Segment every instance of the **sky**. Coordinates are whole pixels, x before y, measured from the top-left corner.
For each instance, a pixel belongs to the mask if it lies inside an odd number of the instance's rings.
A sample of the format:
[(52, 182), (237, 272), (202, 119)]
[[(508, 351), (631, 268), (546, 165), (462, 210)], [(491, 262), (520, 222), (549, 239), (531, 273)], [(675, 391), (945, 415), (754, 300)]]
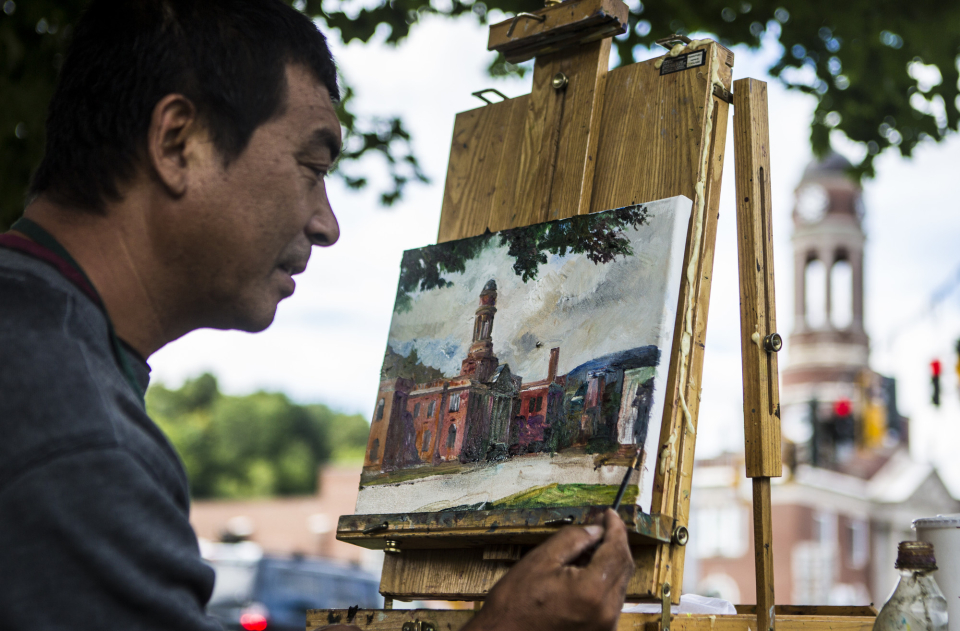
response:
[[(331, 36), (331, 45), (343, 78), (355, 89), (357, 110), (374, 115), (401, 115), (414, 140), (414, 148), (432, 183), (410, 186), (402, 201), (390, 208), (379, 206), (375, 183), (385, 181), (385, 170), (375, 157), (350, 168), (372, 178), (374, 188), (356, 193), (334, 178), (327, 184), (330, 198), (341, 225), (342, 238), (333, 248), (315, 249), (308, 270), (298, 278), (296, 295), (282, 303), (272, 328), (258, 334), (200, 330), (159, 350), (150, 360), (154, 380), (173, 387), (208, 370), (216, 374), (224, 391), (239, 394), (261, 389), (284, 391), (297, 402), (321, 402), (343, 411), (372, 414), (403, 250), (435, 243), (454, 114), (483, 105), (470, 93), (491, 86), (511, 97), (529, 93), (532, 78), (491, 79), (485, 72), (493, 57), (486, 49), (487, 29), (469, 18), (452, 21), (426, 15), (399, 47), (385, 45), (380, 35), (370, 44), (343, 45)], [(864, 182), (865, 230), (865, 324), (871, 339), (872, 368), (897, 379), (900, 412), (912, 418), (911, 447), (914, 457), (936, 464), (956, 495), (960, 497), (960, 460), (952, 453), (960, 443), (960, 393), (957, 386), (955, 342), (960, 338), (960, 282), (960, 246), (960, 137), (954, 133), (946, 142), (920, 144), (909, 161), (890, 151), (878, 156), (876, 178)], [(697, 453), (705, 457), (743, 447), (739, 312), (733, 160), (727, 160), (723, 180), (705, 358)], [(790, 242), (795, 189), (810, 159), (809, 125), (815, 105), (814, 98), (787, 90), (765, 72), (779, 56), (779, 44), (767, 40), (759, 51), (737, 46), (734, 79), (748, 77), (768, 81), (778, 330), (787, 335), (793, 326), (792, 252)], [(937, 357), (944, 363), (942, 407), (930, 406), (929, 362)], [(855, 160), (866, 150), (837, 135), (834, 148)], [(733, 156), (730, 125), (727, 154)], [(789, 340), (780, 361), (789, 359)], [(660, 55), (652, 50), (642, 59)]]

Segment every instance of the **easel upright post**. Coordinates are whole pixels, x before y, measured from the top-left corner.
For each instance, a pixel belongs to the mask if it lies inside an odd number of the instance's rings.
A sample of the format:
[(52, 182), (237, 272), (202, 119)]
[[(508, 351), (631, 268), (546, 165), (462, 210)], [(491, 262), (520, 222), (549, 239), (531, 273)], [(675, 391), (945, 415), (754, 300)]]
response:
[(780, 418), (777, 355), (783, 343), (776, 331), (771, 205), (769, 132), (766, 83), (751, 79), (734, 81), (734, 128), (737, 204), (739, 278), (740, 284), (746, 475), (753, 479), (754, 534), (756, 568), (757, 622), (759, 631), (773, 631), (775, 627), (771, 503), (770, 478), (782, 476)]

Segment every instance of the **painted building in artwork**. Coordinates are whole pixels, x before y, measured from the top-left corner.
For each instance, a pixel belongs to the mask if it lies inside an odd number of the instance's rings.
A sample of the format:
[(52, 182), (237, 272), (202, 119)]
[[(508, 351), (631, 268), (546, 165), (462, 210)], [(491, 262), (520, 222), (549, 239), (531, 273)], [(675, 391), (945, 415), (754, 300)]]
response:
[(470, 345), (458, 376), (417, 383), (409, 379), (397, 378), (382, 380), (372, 421), (364, 467), (365, 471), (392, 471), (414, 466), (437, 465), (447, 462), (477, 462), (565, 448), (603, 445), (632, 444), (638, 432), (644, 437), (651, 407), (653, 375), (660, 353), (655, 347), (644, 347), (607, 355), (578, 366), (566, 375), (557, 375), (561, 348), (551, 348), (545, 379), (524, 383), (521, 376), (513, 374), (507, 364), (500, 364), (492, 346), (497, 294), (496, 281), (490, 280), (481, 291)]
[[(786, 362), (780, 365), (784, 476), (772, 481), (772, 503), (775, 580), (778, 603), (838, 605), (882, 604), (898, 580), (894, 565), (897, 542), (915, 538), (909, 526), (914, 518), (958, 511), (960, 507), (931, 465), (913, 460), (909, 452), (908, 420), (898, 413), (895, 381), (869, 368), (869, 340), (864, 325), (864, 210), (859, 186), (846, 175), (850, 163), (836, 153), (808, 166), (797, 188), (793, 222), (795, 313)], [(755, 603), (754, 562), (750, 482), (745, 476), (742, 454), (727, 454), (695, 464), (684, 587), (688, 591), (744, 603)]]

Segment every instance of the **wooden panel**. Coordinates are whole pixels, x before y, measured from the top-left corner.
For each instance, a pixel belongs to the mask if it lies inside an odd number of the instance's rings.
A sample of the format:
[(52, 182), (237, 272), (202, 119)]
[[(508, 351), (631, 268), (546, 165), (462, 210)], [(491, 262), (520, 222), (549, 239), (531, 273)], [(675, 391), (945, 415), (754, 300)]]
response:
[[(516, 150), (515, 139), (522, 128), (530, 96), (526, 95), (458, 114), (455, 121), (439, 229), (439, 242), (481, 234), (488, 228), (493, 206), (503, 195), (502, 187), (514, 185), (509, 178), (501, 179), (500, 175), (518, 172), (520, 155)], [(506, 211), (502, 208), (498, 208), (498, 213)]]
[[(675, 328), (674, 349), (687, 349), (672, 356), (666, 388), (667, 398), (661, 430), (661, 448), (657, 458), (653, 511), (673, 515), (681, 525), (687, 523), (696, 429), (720, 189), (728, 113), (728, 104), (712, 96), (713, 75), (728, 90), (731, 78), (726, 49), (711, 43), (707, 48), (708, 64), (698, 69), (661, 76), (654, 61), (619, 69), (608, 74), (591, 206), (592, 211), (681, 194), (694, 201), (683, 268), (684, 276)], [(643, 592), (654, 598), (663, 582), (682, 585), (683, 547), (662, 545), (653, 564), (653, 582)], [(637, 116), (632, 125), (624, 121)]]
[[(704, 161), (706, 175), (703, 181), (704, 211), (703, 243), (700, 255), (700, 266), (697, 272), (696, 303), (692, 326), (693, 330), (685, 398), (694, 432), (680, 431), (677, 468), (680, 474), (673, 484), (672, 514), (680, 524), (687, 525), (689, 521), (689, 504), (695, 455), (696, 431), (698, 420), (710, 292), (712, 287), (712, 274), (719, 209), (721, 184), (729, 115), (729, 104), (712, 96), (713, 107), (709, 138)], [(669, 558), (669, 568), (660, 575), (660, 582), (669, 581), (674, 585), (683, 585), (685, 546), (661, 547), (661, 556)], [(729, 86), (731, 59), (724, 59), (725, 50), (718, 47), (718, 74), (725, 85)], [(680, 423), (681, 408), (674, 417), (674, 424)]]
[(777, 354), (764, 349), (765, 337), (776, 332), (771, 201), (769, 139), (766, 83), (752, 79), (736, 81), (734, 89), (734, 134), (736, 161), (738, 248), (740, 288), (746, 472), (748, 477), (777, 477), (782, 476), (780, 418)]
[[(383, 549), (385, 540), (398, 541), (401, 549), (447, 548), (483, 546), (487, 544), (515, 544), (536, 545), (556, 533), (559, 528), (567, 524), (588, 525), (601, 518), (607, 506), (439, 512), (380, 515), (345, 515), (340, 517), (337, 533), (337, 539), (372, 549)], [(673, 519), (669, 517), (646, 515), (636, 505), (619, 507), (619, 515), (626, 525), (631, 544), (639, 545), (670, 541), (673, 528)]]
[(488, 50), (501, 52), (508, 61), (516, 63), (560, 51), (573, 49), (578, 45), (608, 38), (626, 32), (629, 10), (621, 0), (570, 0), (565, 2), (531, 12), (542, 19), (536, 19), (525, 16), (515, 17), (491, 26), (488, 43)]
[[(834, 606), (812, 605), (775, 605), (775, 612), (777, 616), (785, 615), (796, 616), (857, 616), (861, 617), (868, 616), (876, 617), (878, 611), (875, 607), (867, 605), (863, 606)], [(754, 615), (756, 611), (756, 605), (734, 605), (738, 614)]]
[(484, 548), (467, 548), (455, 550), (412, 550), (385, 557), (381, 579), (380, 592), (403, 600), (426, 599), (449, 600), (483, 600), (496, 583), (514, 564), (504, 560), (484, 560)]
[[(317, 631), (330, 624), (353, 624), (363, 631), (401, 631), (404, 623), (420, 621), (432, 623), (438, 631), (457, 631), (474, 616), (474, 611), (460, 610), (307, 610), (307, 631)], [(871, 631), (876, 617), (868, 616), (783, 615), (778, 617), (779, 628), (785, 631)], [(670, 629), (680, 631), (753, 631), (756, 619), (753, 615), (710, 616), (706, 615), (673, 616)], [(659, 628), (659, 614), (627, 614), (620, 615), (616, 631), (635, 631), (639, 629), (654, 631)]]

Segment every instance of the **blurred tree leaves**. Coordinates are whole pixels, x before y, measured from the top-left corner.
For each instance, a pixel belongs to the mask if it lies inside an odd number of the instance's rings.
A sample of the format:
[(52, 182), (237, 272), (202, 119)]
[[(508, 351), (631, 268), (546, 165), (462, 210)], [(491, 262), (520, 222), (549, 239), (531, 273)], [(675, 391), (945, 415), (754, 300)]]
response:
[[(923, 139), (941, 140), (960, 123), (958, 92), (960, 41), (960, 3), (920, 0), (897, 2), (890, 0), (752, 0), (666, 0), (644, 4), (639, 0), (630, 0), (630, 31), (614, 41), (621, 64), (632, 63), (639, 52), (671, 33), (710, 34), (729, 46), (741, 43), (756, 48), (767, 34), (782, 44), (782, 54), (769, 71), (789, 87), (812, 95), (818, 102), (810, 133), (815, 154), (824, 155), (833, 129), (866, 146), (866, 157), (855, 169), (855, 175), (874, 175), (874, 156), (893, 146), (907, 157)], [(0, 228), (6, 227), (21, 211), (25, 186), (42, 150), (44, 112), (71, 29), (87, 0), (0, 0), (0, 201)], [(326, 33), (337, 32), (342, 42), (368, 42), (375, 37), (394, 44), (403, 40), (423, 15), (466, 16), (486, 24), (488, 13), (495, 9), (510, 14), (540, 8), (541, 0), (346, 0), (295, 0), (292, 5), (316, 18)], [(353, 91), (347, 87), (340, 114), (345, 130), (345, 151), (338, 173), (354, 189), (368, 185), (368, 177), (354, 172), (356, 160), (366, 155), (381, 155), (389, 176), (380, 200), (388, 205), (398, 200), (409, 182), (426, 181), (401, 120), (391, 115), (357, 116)], [(525, 70), (494, 58), (489, 70), (494, 77)]]
[(220, 393), (215, 376), (205, 374), (188, 381), (177, 391), (158, 384), (151, 387), (146, 396), (148, 413), (167, 435), (179, 453), (186, 467), (193, 498), (237, 498), (262, 496), (311, 494), (316, 491), (318, 467), (325, 462), (362, 459), (370, 426), (362, 416), (337, 413), (322, 405), (296, 405), (281, 393), (259, 392), (244, 396), (230, 396)]

